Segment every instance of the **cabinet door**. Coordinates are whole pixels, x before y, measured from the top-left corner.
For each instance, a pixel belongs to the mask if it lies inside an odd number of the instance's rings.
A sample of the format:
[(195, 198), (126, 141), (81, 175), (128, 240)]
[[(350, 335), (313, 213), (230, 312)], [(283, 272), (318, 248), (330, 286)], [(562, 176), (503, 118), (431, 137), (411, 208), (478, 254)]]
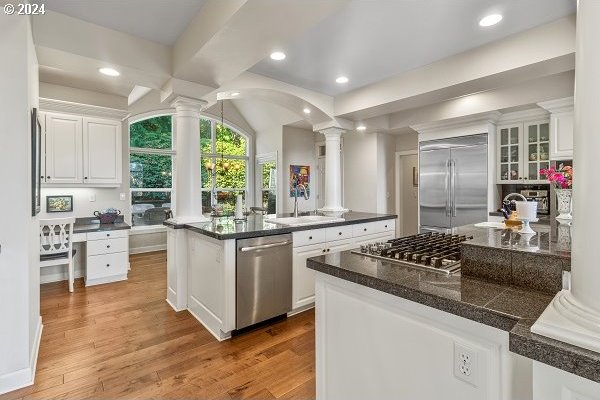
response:
[(293, 287), (292, 291), (293, 301), (293, 310), (314, 303), (315, 293), (315, 272), (306, 267), (306, 260), (311, 257), (315, 257), (326, 253), (326, 243), (299, 247), (293, 249)]
[(46, 113), (41, 111), (38, 115), (38, 119), (40, 123), (41, 127), (41, 139), (40, 150), (41, 156), (40, 175), (41, 183), (46, 183)]
[(551, 115), (550, 127), (551, 131), (551, 141), (550, 160), (559, 160), (572, 159), (573, 157), (573, 111), (553, 113)]
[(112, 120), (93, 118), (83, 118), (83, 138), (84, 160), (84, 183), (91, 184), (120, 184), (122, 180), (122, 163), (121, 122)]
[(549, 168), (550, 147), (550, 132), (548, 119), (540, 121), (528, 122), (524, 124), (523, 163), (525, 167), (523, 172), (524, 178), (524, 182), (529, 183), (546, 183), (545, 178), (539, 173), (540, 169), (545, 169)]
[(522, 124), (498, 126), (497, 138), (498, 144), (497, 181), (499, 184), (510, 183), (519, 183), (522, 179), (522, 163), (521, 159), (522, 147)]
[(82, 129), (82, 117), (76, 116), (50, 113), (46, 113), (46, 183), (60, 184), (83, 183), (83, 178)]

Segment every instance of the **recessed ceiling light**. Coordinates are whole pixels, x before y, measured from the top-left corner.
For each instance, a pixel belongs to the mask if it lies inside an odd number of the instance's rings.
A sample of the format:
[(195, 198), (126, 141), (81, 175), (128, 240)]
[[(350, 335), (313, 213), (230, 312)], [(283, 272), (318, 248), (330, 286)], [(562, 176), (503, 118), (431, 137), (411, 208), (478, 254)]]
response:
[(113, 77), (119, 76), (120, 74), (118, 71), (112, 68), (108, 67), (102, 67), (104, 68), (99, 68), (99, 72), (105, 75)]
[(310, 114), (311, 112), (312, 111), (308, 108), (304, 108), (303, 111), (305, 114)]
[(492, 14), (487, 16), (486, 16), (479, 21), (479, 25), (483, 27), (487, 27), (492, 26), (498, 23), (503, 19), (502, 15), (498, 14)]
[(231, 95), (233, 97), (239, 96), (240, 94), (240, 92), (232, 92)]
[(362, 131), (366, 130), (366, 126), (362, 125), (360, 125), (356, 127), (356, 130), (361, 131)]
[(286, 58), (286, 54), (280, 51), (277, 51), (270, 54), (270, 58), (273, 60), (278, 61), (284, 60)]
[(340, 84), (346, 83), (350, 80), (345, 76), (340, 76), (336, 78), (336, 82)]

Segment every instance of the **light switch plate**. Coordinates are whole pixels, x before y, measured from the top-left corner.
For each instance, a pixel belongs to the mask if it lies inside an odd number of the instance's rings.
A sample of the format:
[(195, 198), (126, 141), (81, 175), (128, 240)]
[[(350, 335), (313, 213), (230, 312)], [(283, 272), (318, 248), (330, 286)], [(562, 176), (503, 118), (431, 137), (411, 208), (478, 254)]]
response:
[(94, 194), (90, 194), (89, 197), (89, 201), (91, 202), (95, 202), (96, 200), (96, 195)]
[(125, 201), (126, 199), (126, 193), (120, 193), (120, 199), (121, 201)]

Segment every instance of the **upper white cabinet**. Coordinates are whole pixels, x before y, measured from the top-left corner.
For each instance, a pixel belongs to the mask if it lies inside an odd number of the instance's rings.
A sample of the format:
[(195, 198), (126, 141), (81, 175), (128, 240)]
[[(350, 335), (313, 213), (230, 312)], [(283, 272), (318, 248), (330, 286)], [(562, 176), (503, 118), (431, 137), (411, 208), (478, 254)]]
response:
[(45, 128), (45, 157), (43, 183), (49, 185), (73, 185), (104, 186), (119, 185), (122, 181), (122, 141), (121, 122), (118, 120), (88, 117), (78, 115), (46, 112), (40, 114), (40, 118), (44, 120), (42, 124)]
[(522, 183), (541, 184), (546, 182), (545, 178), (539, 173), (540, 169), (547, 169), (550, 164), (550, 150), (551, 146), (550, 123), (546, 113), (535, 112), (533, 113), (518, 113), (505, 119), (513, 120), (504, 123), (500, 122), (497, 128), (497, 183), (501, 184)]
[(113, 184), (122, 182), (122, 153), (121, 130), (121, 122), (117, 121), (95, 118), (83, 118), (83, 161), (84, 183), (93, 184)]
[(46, 113), (45, 130), (45, 169), (46, 173), (43, 182), (47, 183), (66, 184), (74, 184), (83, 182), (83, 166), (82, 117), (64, 114)]
[(574, 106), (573, 97), (569, 97), (540, 103), (537, 104), (550, 112), (550, 159), (553, 160), (573, 159)]

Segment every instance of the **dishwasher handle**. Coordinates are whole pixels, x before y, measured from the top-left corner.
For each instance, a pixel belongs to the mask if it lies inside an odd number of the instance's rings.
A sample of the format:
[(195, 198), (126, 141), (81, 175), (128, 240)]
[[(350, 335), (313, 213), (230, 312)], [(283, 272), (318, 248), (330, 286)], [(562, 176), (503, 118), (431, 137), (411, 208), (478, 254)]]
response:
[(286, 246), (292, 243), (291, 241), (286, 241), (282, 242), (279, 242), (261, 245), (254, 246), (242, 247), (239, 250), (242, 252), (246, 252), (258, 250), (267, 249), (277, 247)]

